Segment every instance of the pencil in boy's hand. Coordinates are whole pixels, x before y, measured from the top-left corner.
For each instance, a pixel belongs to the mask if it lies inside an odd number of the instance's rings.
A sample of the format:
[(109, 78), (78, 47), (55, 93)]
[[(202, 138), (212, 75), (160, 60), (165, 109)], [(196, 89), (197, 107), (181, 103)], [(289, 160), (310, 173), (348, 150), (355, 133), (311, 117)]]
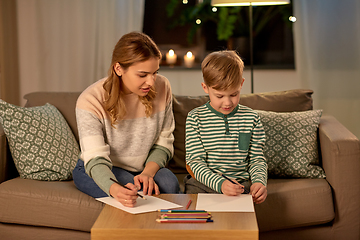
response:
[[(131, 189), (124, 185), (115, 180), (116, 179), (110, 178), (110, 180), (116, 183), (125, 188), (129, 190), (131, 190)], [(137, 194), (137, 195), (145, 200), (148, 200), (146, 198), (138, 193)]]
[(229, 178), (225, 175), (221, 173), (220, 175), (231, 182), (231, 183), (235, 184), (239, 184), (237, 182), (233, 182), (235, 181)]

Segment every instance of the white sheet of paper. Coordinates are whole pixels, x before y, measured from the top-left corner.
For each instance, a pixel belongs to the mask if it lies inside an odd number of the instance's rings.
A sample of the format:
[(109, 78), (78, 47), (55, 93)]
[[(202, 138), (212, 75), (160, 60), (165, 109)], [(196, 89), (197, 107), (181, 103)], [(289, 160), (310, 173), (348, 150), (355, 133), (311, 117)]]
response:
[(205, 194), (199, 193), (198, 195), (196, 209), (201, 210), (205, 210), (211, 212), (254, 212), (254, 206), (252, 196), (248, 194), (241, 194), (237, 196), (229, 196), (222, 194)]
[[(143, 199), (139, 197), (136, 204), (133, 208), (123, 206), (120, 202), (111, 197), (96, 198), (96, 201), (97, 200), (130, 213), (133, 214), (143, 213), (148, 212), (156, 211), (159, 209), (170, 209), (174, 208), (183, 207), (183, 206), (173, 203), (156, 197), (145, 195), (146, 200)], [(139, 194), (144, 195), (140, 191)]]

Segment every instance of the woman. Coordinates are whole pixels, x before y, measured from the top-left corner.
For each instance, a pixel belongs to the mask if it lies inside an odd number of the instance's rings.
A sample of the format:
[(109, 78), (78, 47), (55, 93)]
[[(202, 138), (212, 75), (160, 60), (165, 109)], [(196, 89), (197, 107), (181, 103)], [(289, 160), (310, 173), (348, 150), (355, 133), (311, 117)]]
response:
[[(76, 115), (80, 141), (81, 155), (77, 165), (73, 172), (73, 179), (78, 189), (93, 197), (112, 196), (126, 207), (133, 207), (136, 202), (138, 190), (142, 189), (144, 194), (179, 193), (179, 184), (177, 178), (171, 171), (164, 167), (173, 154), (173, 140), (174, 120), (172, 110), (172, 97), (170, 85), (166, 78), (157, 74), (161, 57), (161, 53), (155, 43), (144, 33), (132, 32), (121, 37), (114, 49), (108, 77), (100, 80), (88, 87), (78, 98), (76, 108)], [(123, 187), (110, 179), (114, 179), (128, 188)]]

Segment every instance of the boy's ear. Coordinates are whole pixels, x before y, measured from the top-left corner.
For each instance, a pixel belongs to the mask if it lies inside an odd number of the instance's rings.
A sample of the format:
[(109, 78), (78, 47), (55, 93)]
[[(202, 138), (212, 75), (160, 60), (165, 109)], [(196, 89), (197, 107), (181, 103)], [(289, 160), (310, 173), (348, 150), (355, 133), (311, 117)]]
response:
[(243, 77), (241, 83), (240, 87), (241, 89), (245, 81), (245, 77), (244, 79)]
[(203, 82), (202, 81), (201, 85), (205, 93), (208, 94), (209, 93), (208, 88), (208, 86)]
[(123, 70), (119, 63), (116, 63), (114, 67), (114, 70), (115, 72), (119, 77), (122, 76), (123, 72)]

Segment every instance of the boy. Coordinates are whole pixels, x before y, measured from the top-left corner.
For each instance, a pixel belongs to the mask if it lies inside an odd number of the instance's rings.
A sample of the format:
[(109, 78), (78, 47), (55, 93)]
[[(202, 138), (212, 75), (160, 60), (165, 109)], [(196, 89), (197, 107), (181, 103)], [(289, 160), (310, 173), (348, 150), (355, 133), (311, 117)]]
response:
[(185, 185), (186, 193), (221, 193), (232, 196), (250, 192), (255, 203), (261, 203), (266, 199), (267, 195), (266, 185), (267, 181), (267, 165), (263, 153), (263, 149), (265, 141), (265, 134), (258, 115), (251, 109), (239, 104), (240, 94), (244, 81), (242, 76), (244, 65), (240, 57), (233, 51), (218, 51), (210, 54), (204, 59), (201, 66), (204, 80), (202, 84), (203, 90), (209, 95), (210, 101), (203, 105), (189, 112), (186, 122), (186, 164), (191, 176), (185, 177)]

